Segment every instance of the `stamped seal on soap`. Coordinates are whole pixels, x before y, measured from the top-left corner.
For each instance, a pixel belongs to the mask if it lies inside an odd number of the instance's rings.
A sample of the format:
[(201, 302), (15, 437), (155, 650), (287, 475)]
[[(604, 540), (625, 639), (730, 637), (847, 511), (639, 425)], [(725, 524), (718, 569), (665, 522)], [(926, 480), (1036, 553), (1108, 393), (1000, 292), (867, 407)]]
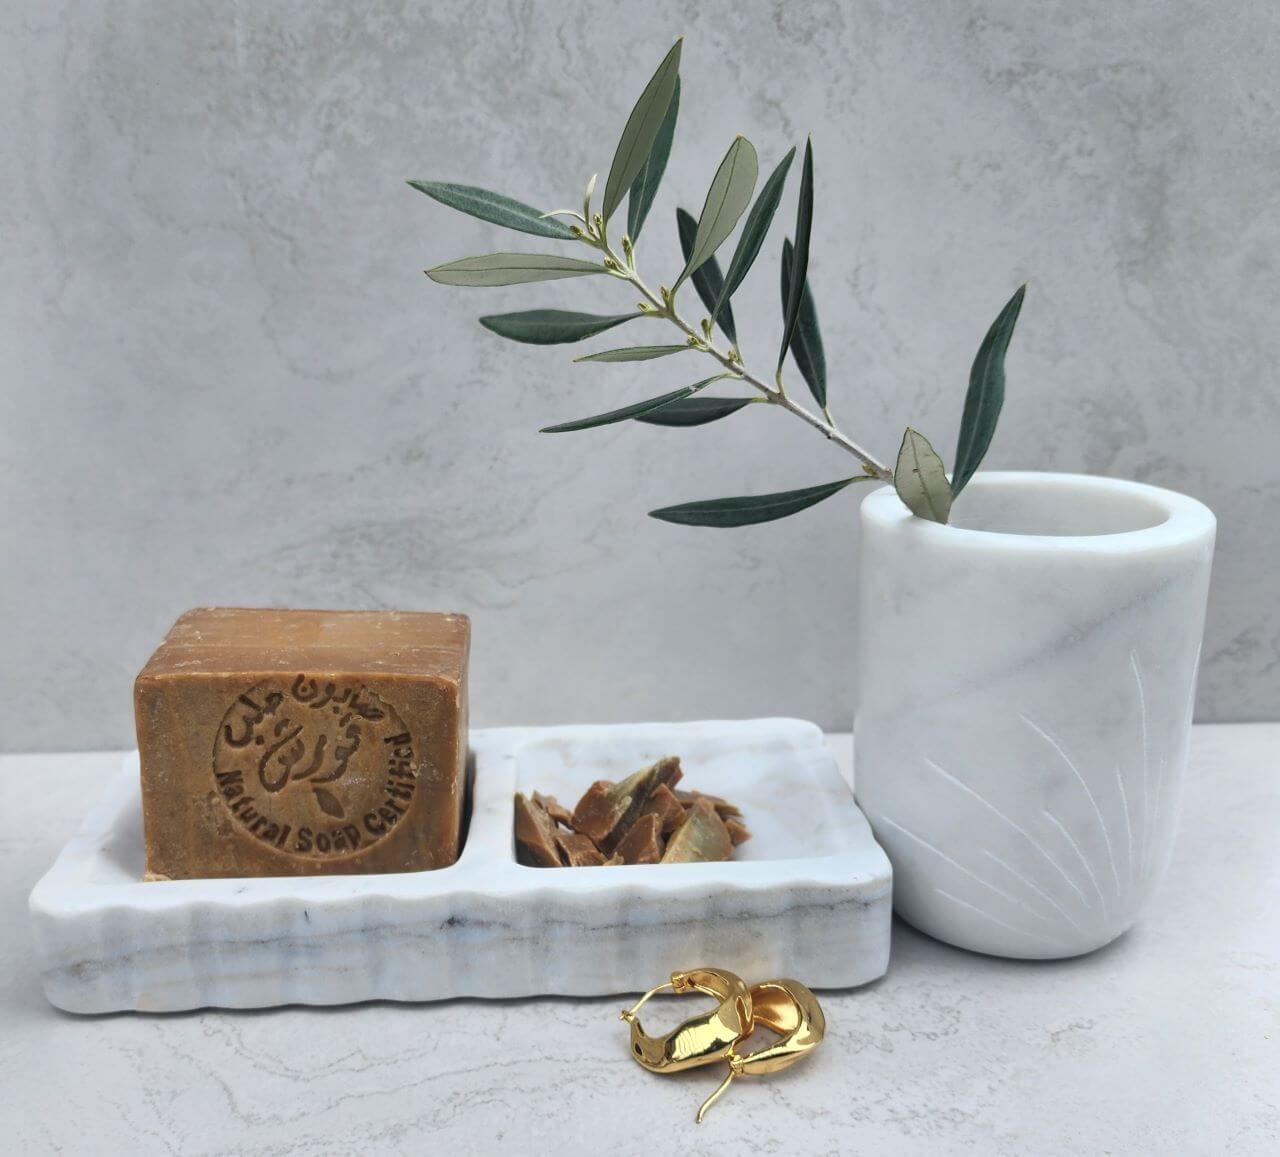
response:
[(262, 680), (235, 697), (222, 717), (213, 749), (214, 787), (236, 824), (253, 837), (291, 856), (306, 858), (343, 857), (365, 850), (386, 837), (407, 816), (417, 783), (413, 737), (394, 708), (366, 686), (302, 674)]

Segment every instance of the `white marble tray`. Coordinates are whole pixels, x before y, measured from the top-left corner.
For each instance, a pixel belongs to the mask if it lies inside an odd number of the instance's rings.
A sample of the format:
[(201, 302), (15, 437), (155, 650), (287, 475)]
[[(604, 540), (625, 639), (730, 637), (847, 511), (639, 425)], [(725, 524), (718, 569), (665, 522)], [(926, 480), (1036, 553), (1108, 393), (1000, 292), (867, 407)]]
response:
[[(815, 725), (793, 720), (749, 721), (473, 731), (474, 807), (464, 852), (455, 866), (431, 872), (385, 875), (139, 882), (143, 861), (137, 755), (130, 755), (103, 800), (30, 895), (30, 907), (46, 995), (58, 1008), (83, 1013), (342, 1003), (379, 999), (419, 1001), (465, 996), (594, 995), (643, 991), (677, 968), (719, 963), (752, 978), (793, 975), (816, 988), (848, 987), (874, 980), (888, 967), (892, 872)], [(741, 806), (754, 835), (727, 863), (553, 869), (528, 868), (514, 862), (512, 792), (534, 789), (572, 800), (595, 778), (617, 778), (666, 753), (681, 755), (688, 786), (730, 797)]]

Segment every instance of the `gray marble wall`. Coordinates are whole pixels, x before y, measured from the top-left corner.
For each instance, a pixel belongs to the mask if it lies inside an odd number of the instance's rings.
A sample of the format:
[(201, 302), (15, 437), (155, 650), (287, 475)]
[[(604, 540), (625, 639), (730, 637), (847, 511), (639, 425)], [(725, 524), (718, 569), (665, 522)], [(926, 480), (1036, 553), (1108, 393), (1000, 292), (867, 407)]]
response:
[[(479, 724), (794, 713), (840, 729), (851, 720), (855, 495), (848, 494), (791, 521), (733, 532), (672, 528), (644, 516), (667, 502), (825, 482), (850, 462), (790, 416), (760, 407), (699, 431), (629, 426), (552, 439), (536, 428), (692, 381), (670, 361), (642, 367), (570, 365), (570, 351), (509, 345), (478, 328), (478, 314), (556, 303), (613, 313), (632, 303), (616, 282), (452, 291), (427, 282), (422, 267), (459, 256), (538, 243), (455, 215), (406, 187), (404, 177), (460, 178), (551, 207), (575, 202), (588, 175), (606, 169), (631, 101), (676, 34), (686, 35), (684, 113), (665, 190), (647, 229), (640, 261), (658, 278), (675, 272), (674, 205), (697, 209), (719, 156), (737, 130), (751, 135), (766, 166), (812, 131), (818, 178), (813, 271), (840, 421), (887, 456), (910, 420), (951, 453), (970, 359), (987, 324), (1020, 279), (1032, 284), (1012, 353), (1006, 416), (987, 464), (1130, 476), (1194, 493), (1219, 513), (1220, 537), (1199, 708), (1203, 720), (1280, 716), (1280, 391), (1276, 390), (1280, 12), (1272, 3), (1187, 0), (937, 3), (578, 2), (244, 3), (18, 0), (0, 12), (0, 346), (4, 404), (0, 427), (0, 698), (0, 749), (117, 747), (131, 743), (130, 680), (173, 617), (195, 603), (455, 609), (475, 616), (474, 715)], [(777, 337), (776, 231), (736, 305), (749, 359), (769, 360)]]

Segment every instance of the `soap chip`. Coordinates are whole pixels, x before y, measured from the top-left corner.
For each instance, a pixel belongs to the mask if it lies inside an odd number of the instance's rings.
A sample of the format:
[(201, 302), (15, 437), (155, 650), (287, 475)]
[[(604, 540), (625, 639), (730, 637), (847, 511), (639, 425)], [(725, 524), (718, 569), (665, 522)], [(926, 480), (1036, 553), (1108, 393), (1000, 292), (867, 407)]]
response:
[(555, 840), (568, 866), (575, 867), (599, 866), (605, 863), (604, 856), (589, 838), (576, 832), (556, 830)]
[(562, 867), (564, 863), (557, 840), (557, 829), (554, 821), (543, 806), (526, 798), (522, 793), (515, 793), (515, 819), (514, 830), (518, 862), (526, 866), (541, 867)]
[(751, 833), (740, 820), (731, 817), (724, 820), (725, 826), (729, 833), (732, 842), (735, 847), (751, 838)]
[(617, 785), (610, 780), (596, 780), (579, 799), (571, 817), (571, 826), (575, 831), (596, 841), (613, 830), (619, 817), (617, 810), (615, 796)]
[(619, 841), (642, 811), (649, 796), (660, 785), (673, 786), (682, 776), (679, 757), (666, 757), (615, 784), (607, 780), (596, 781), (579, 801), (573, 813), (572, 826), (574, 830), (592, 839), (604, 854), (611, 854)]
[(695, 800), (680, 828), (672, 835), (660, 863), (684, 863), (729, 860), (732, 854), (733, 845), (729, 831), (710, 797), (703, 797)]
[(706, 799), (711, 802), (722, 819), (735, 818), (742, 818), (742, 813), (740, 809), (721, 797), (694, 790), (682, 790), (673, 792), (679, 802), (689, 808), (699, 799)]
[(535, 790), (532, 794), (533, 802), (541, 806), (556, 823), (568, 828), (572, 828), (572, 813), (561, 805), (555, 797), (544, 796)]
[(669, 835), (685, 821), (685, 808), (681, 805), (673, 792), (666, 784), (661, 783), (652, 791), (639, 816), (655, 814), (659, 817), (661, 834), (665, 837)]
[(618, 844), (614, 855), (626, 864), (648, 864), (661, 862), (663, 854), (663, 841), (660, 833), (661, 823), (659, 815), (655, 812), (647, 812), (638, 818)]

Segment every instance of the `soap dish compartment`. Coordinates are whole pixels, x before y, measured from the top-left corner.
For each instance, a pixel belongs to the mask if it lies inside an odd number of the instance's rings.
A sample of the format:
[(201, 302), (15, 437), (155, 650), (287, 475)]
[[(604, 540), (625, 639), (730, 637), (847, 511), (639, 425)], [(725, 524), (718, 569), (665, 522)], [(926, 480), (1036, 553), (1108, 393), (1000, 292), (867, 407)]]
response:
[[(675, 969), (715, 963), (754, 977), (792, 975), (819, 989), (849, 987), (877, 979), (887, 968), (891, 913), (891, 869), (816, 726), (793, 719), (513, 728), (472, 731), (474, 778), (468, 836), (458, 863), (435, 871), (398, 874), (141, 882), (143, 847), (137, 754), (128, 755), (106, 795), (31, 894), (30, 909), (46, 995), (59, 1008), (82, 1013), (337, 1004), (375, 999), (422, 1001), (465, 996), (597, 995), (645, 990)], [(539, 791), (570, 804), (597, 778), (619, 779), (665, 755), (680, 755), (686, 787), (724, 796), (740, 806), (753, 836), (728, 862), (545, 869), (520, 866), (514, 858), (514, 791)]]
[[(557, 798), (569, 810), (596, 779), (616, 781), (667, 756), (679, 756), (684, 774), (676, 789), (698, 791), (724, 798), (740, 808), (753, 838), (735, 848), (732, 863), (807, 859), (840, 854), (857, 835), (848, 829), (857, 819), (848, 811), (849, 791), (838, 774), (831, 778), (832, 761), (825, 748), (796, 743), (797, 735), (783, 728), (757, 735), (742, 734), (728, 743), (724, 730), (686, 730), (677, 743), (655, 728), (581, 727), (564, 734), (545, 735), (525, 741), (515, 750), (516, 790), (530, 797), (534, 791)], [(539, 872), (576, 870), (537, 868)]]

